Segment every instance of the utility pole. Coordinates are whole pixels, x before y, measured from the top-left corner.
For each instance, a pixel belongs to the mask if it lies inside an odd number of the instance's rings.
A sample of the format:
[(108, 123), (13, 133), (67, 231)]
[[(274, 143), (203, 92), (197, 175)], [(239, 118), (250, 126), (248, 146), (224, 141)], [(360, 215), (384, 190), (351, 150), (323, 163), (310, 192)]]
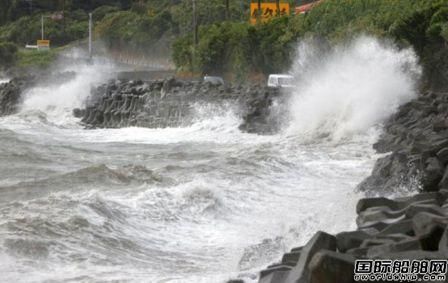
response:
[(42, 40), (46, 39), (44, 37), (44, 18), (50, 18), (50, 16), (47, 16), (41, 15), (41, 38)]
[(29, 10), (31, 11), (29, 11), (31, 16), (32, 12), (33, 12), (33, 0), (27, 0), (28, 3), (29, 1)]
[(92, 13), (89, 13), (89, 40), (88, 44), (89, 52), (89, 59), (91, 62), (92, 58), (92, 25), (93, 27), (92, 18)]
[(197, 21), (196, 0), (192, 0), (192, 14), (193, 20), (192, 18), (193, 30), (193, 45), (192, 64), (192, 69), (193, 73), (195, 72), (196, 60), (196, 56), (198, 40), (198, 34)]
[(197, 18), (197, 13), (196, 0), (192, 0), (193, 15), (193, 25), (194, 41), (194, 45), (196, 46), (198, 42), (198, 35)]
[(258, 2), (257, 18), (257, 19), (258, 24), (261, 20), (262, 9), (261, 6), (261, 0), (256, 1)]
[(63, 32), (65, 36), (66, 23), (65, 16), (65, 0), (63, 0), (63, 4), (62, 9), (63, 13), (62, 11), (63, 15)]
[(276, 16), (280, 16), (281, 13), (280, 8), (280, 0), (276, 0), (276, 7), (277, 13), (276, 11)]
[(44, 40), (44, 17), (45, 16), (41, 15), (41, 40)]
[(231, 0), (225, 0), (226, 14), (226, 20), (230, 20), (230, 5), (229, 1)]

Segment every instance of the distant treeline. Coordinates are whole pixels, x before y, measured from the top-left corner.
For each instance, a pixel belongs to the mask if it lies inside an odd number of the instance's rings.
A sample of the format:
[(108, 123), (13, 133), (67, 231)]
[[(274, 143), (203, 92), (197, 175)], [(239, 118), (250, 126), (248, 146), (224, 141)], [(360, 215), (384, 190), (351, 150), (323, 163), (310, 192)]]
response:
[(194, 70), (205, 73), (232, 74), (239, 78), (244, 78), (250, 73), (256, 72), (267, 74), (287, 71), (291, 65), (299, 39), (307, 37), (317, 37), (323, 41), (338, 42), (349, 39), (362, 33), (389, 38), (397, 42), (400, 47), (412, 46), (420, 57), (425, 68), (427, 78), (431, 77), (432, 84), (441, 84), (448, 81), (448, 0), (392, 0), (324, 0), (307, 14), (278, 18), (268, 23), (252, 26), (245, 22), (222, 22), (209, 25), (202, 25), (199, 30), (199, 41), (195, 49), (193, 43), (193, 37), (190, 33), (181, 37), (174, 43), (173, 58), (179, 69), (186, 70)]
[(122, 9), (129, 9), (132, 4), (133, 0), (0, 0), (0, 7), (2, 8), (0, 11), (0, 25), (20, 19), (22, 17), (31, 15), (35, 13), (42, 13), (60, 11), (74, 11), (79, 10), (86, 11), (92, 11), (101, 6), (113, 6)]
[[(45, 19), (45, 37), (51, 40), (52, 46), (61, 46), (87, 37), (88, 13), (92, 11), (95, 23), (95, 38), (103, 41), (110, 50), (153, 56), (162, 51), (171, 56), (179, 71), (214, 74), (225, 74), (243, 80), (250, 74), (265, 74), (283, 72), (290, 68), (299, 39), (309, 37), (319, 38), (323, 42), (339, 42), (364, 33), (392, 39), (402, 46), (412, 46), (421, 58), (428, 76), (435, 82), (447, 81), (448, 0), (323, 0), (306, 14), (279, 17), (269, 22), (249, 25), (249, 0), (229, 0), (227, 9), (227, 0), (196, 0), (197, 6), (198, 40), (197, 45), (193, 44), (192, 0), (0, 0), (0, 66), (15, 64), (17, 48), (12, 45), (34, 44), (40, 37), (40, 23), (41, 15), (49, 16), (58, 11), (64, 11), (64, 18), (60, 20)], [(298, 4), (307, 2), (291, 0), (288, 2)]]
[[(45, 39), (50, 39), (52, 47), (63, 46), (74, 41), (87, 38), (88, 28), (88, 13), (93, 12), (95, 30), (95, 38), (103, 41), (107, 47), (114, 51), (122, 51), (139, 53), (145, 55), (151, 55), (157, 51), (164, 51), (170, 58), (172, 42), (178, 37), (192, 31), (192, 9), (191, 0), (0, 0), (0, 42), (7, 42), (22, 46), (26, 44), (35, 44), (37, 39), (41, 38), (41, 16), (45, 15)], [(228, 8), (225, 0), (197, 0), (197, 22), (201, 25), (208, 25), (226, 20), (239, 21), (245, 21), (248, 17), (249, 2), (245, 0), (230, 0)], [(63, 19), (50, 19), (53, 14), (63, 12)]]

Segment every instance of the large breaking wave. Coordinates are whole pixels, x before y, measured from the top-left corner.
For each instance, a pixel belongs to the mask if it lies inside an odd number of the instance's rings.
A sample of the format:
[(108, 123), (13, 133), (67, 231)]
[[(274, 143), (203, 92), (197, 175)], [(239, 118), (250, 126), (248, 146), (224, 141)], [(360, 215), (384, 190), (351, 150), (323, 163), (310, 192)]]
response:
[[(90, 86), (105, 79), (104, 68), (96, 64), (71, 68), (78, 74), (73, 80), (56, 85), (35, 87), (27, 93), (20, 114), (0, 119), (0, 142), (5, 146), (0, 149), (0, 208), (2, 219), (0, 226), (0, 279), (11, 282), (44, 281), (221, 282), (232, 276), (255, 280), (257, 271), (292, 247), (302, 244), (318, 229), (334, 232), (354, 226), (354, 206), (359, 195), (353, 192), (356, 184), (369, 173), (375, 159), (371, 146), (371, 137), (365, 132), (392, 113), (396, 107), (415, 96), (413, 75), (420, 73), (415, 56), (411, 50), (399, 50), (370, 38), (361, 38), (348, 45), (316, 55), (318, 49), (307, 43), (300, 45), (294, 70), (299, 86), (294, 92), (289, 113), (285, 118), (292, 120), (280, 135), (267, 136), (243, 133), (237, 130), (242, 118), (228, 105), (222, 106), (198, 104), (193, 125), (181, 128), (149, 129), (136, 128), (84, 130), (71, 115), (72, 109), (80, 106), (88, 95)], [(323, 135), (344, 141), (337, 145), (319, 137)], [(303, 143), (297, 136), (309, 138), (312, 142)]]
[(329, 51), (317, 46), (315, 42), (306, 41), (299, 45), (297, 58), (294, 64), (292, 71), (296, 78), (297, 88), (294, 90), (290, 109), (292, 120), (288, 131), (303, 136), (313, 137), (328, 135), (335, 139), (341, 138), (366, 131), (394, 113), (398, 106), (411, 100), (417, 95), (416, 86), (421, 71), (418, 63), (418, 59), (412, 49), (399, 49), (389, 43), (380, 41), (371, 37), (364, 36), (345, 44), (336, 46)]

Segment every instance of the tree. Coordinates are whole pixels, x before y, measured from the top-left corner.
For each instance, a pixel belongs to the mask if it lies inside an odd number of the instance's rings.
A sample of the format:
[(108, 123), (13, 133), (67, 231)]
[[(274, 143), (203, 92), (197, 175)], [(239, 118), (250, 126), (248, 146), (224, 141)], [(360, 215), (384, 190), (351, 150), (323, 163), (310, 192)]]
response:
[(0, 42), (0, 66), (7, 67), (13, 65), (17, 59), (17, 55), (18, 49), (16, 45), (10, 42)]

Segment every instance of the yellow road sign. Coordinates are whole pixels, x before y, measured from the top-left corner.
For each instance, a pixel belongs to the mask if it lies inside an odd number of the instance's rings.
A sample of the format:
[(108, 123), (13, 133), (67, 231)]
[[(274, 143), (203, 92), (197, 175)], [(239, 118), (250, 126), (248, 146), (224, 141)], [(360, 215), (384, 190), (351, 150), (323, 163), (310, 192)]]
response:
[(38, 48), (49, 48), (50, 46), (50, 40), (37, 40), (37, 44)]
[[(265, 22), (274, 17), (278, 15), (285, 15), (290, 13), (290, 8), (289, 3), (280, 3), (280, 11), (277, 10), (277, 6), (276, 3), (268, 3), (262, 2), (261, 5), (260, 21)], [(250, 23), (252, 24), (256, 24), (259, 11), (258, 10), (258, 3), (251, 3), (251, 12)]]

